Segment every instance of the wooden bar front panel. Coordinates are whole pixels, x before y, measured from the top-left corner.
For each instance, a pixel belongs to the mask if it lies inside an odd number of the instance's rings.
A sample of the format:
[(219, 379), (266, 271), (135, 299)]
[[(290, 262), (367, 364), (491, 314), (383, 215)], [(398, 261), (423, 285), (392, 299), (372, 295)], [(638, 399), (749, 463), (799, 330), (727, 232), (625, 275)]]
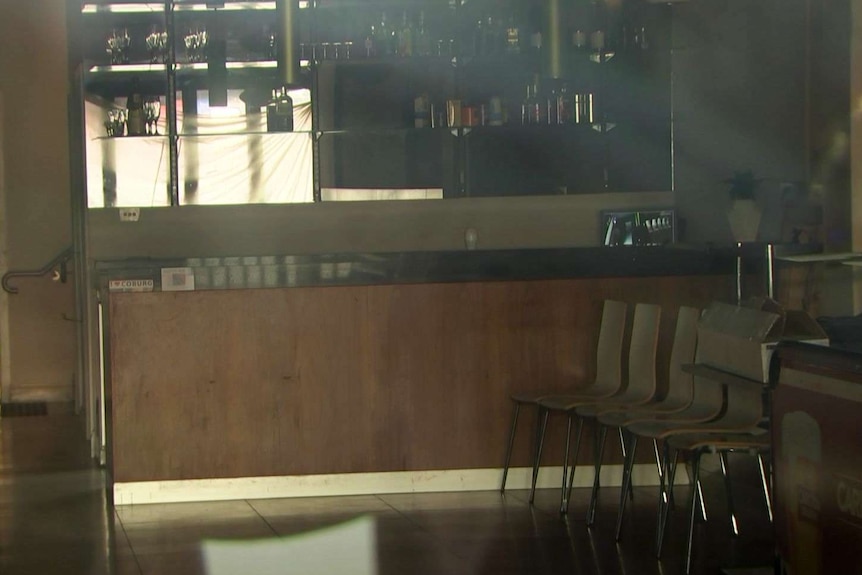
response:
[[(664, 379), (678, 305), (702, 306), (733, 293), (733, 278), (709, 276), (299, 288), (155, 293), (111, 294), (110, 312), (112, 464), (116, 482), (179, 479), (496, 467), (501, 466), (511, 413), (510, 392), (528, 389), (564, 390), (591, 377), (602, 301), (607, 298), (662, 304), (663, 311), (658, 373)], [(530, 414), (523, 414), (514, 465), (527, 465)], [(561, 455), (561, 427), (549, 428), (549, 463)]]

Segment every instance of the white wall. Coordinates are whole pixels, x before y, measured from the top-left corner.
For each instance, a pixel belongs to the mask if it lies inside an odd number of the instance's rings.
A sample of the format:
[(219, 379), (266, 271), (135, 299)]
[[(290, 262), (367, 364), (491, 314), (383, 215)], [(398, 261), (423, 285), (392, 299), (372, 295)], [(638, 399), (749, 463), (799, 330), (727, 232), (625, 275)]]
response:
[[(4, 40), (0, 54), (0, 89), (3, 93), (5, 114), (2, 119), (5, 205), (4, 210), (8, 268), (16, 269), (38, 268), (71, 243), (67, 117), (67, 87), (66, 2), (62, 0), (30, 0), (26, 2), (0, 2), (0, 37)], [(63, 319), (63, 315), (74, 316), (73, 283), (54, 283), (48, 278), (18, 280), (20, 294), (8, 297), (8, 325), (9, 340), (4, 361), (8, 379), (2, 393), (2, 399), (67, 399), (72, 395), (75, 360), (74, 324)]]

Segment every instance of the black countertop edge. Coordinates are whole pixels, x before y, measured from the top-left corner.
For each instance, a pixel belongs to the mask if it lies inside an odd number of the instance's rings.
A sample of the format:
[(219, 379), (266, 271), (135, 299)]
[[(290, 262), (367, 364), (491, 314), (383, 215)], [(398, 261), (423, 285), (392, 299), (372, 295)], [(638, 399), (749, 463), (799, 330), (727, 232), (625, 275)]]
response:
[(350, 253), (311, 255), (242, 256), (198, 258), (113, 260), (96, 262), (96, 272), (100, 280), (121, 279), (153, 279), (155, 288), (160, 288), (162, 267), (191, 267), (195, 276), (195, 289), (237, 289), (283, 287), (431, 283), (593, 278), (677, 276), (736, 274), (737, 254), (735, 247), (721, 248), (710, 246), (673, 246), (669, 247), (633, 247), (540, 249), (375, 253)]

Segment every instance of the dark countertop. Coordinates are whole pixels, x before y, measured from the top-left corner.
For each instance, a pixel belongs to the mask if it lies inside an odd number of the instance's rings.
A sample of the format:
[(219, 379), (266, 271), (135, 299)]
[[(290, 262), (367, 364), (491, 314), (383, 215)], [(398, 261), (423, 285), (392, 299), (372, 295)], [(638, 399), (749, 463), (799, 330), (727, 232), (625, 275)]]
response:
[[(141, 259), (105, 261), (96, 263), (96, 272), (100, 284), (112, 279), (152, 279), (156, 290), (160, 289), (162, 267), (189, 267), (195, 275), (195, 289), (234, 289), (290, 287), (527, 280), (614, 277), (683, 276), (736, 274), (737, 246), (719, 247), (708, 245), (676, 245), (667, 247), (611, 247), (433, 252), (363, 253), (195, 258), (167, 260)], [(742, 248), (746, 274), (761, 271), (765, 258), (763, 245), (754, 244)]]

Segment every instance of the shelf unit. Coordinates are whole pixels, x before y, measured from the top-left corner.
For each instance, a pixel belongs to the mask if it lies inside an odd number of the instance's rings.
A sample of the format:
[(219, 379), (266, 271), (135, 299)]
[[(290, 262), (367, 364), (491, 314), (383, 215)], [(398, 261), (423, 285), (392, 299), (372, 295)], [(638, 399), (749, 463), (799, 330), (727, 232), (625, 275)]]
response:
[[(670, 189), (670, 7), (641, 0), (627, 0), (618, 12), (607, 11), (605, 2), (548, 0), (537, 2), (522, 0), (291, 0), (291, 27), (285, 27), (283, 2), (184, 1), (146, 2), (78, 2), (81, 31), (82, 86), (86, 96), (119, 106), (132, 78), (137, 78), (145, 92), (162, 95), (169, 170), (168, 204), (183, 204), (178, 166), (195, 160), (182, 152), (208, 136), (246, 139), (250, 150), (268, 137), (259, 108), (285, 75), (284, 53), (295, 54), (298, 81), (310, 93), (307, 123), (295, 133), (311, 141), (312, 200), (321, 201), (321, 188), (437, 188), (450, 197)], [(208, 95), (224, 105), (224, 92), (241, 93), (244, 105), (230, 129), (202, 128), (188, 121)], [(205, 30), (209, 38), (207, 56), (186, 49), (185, 38)], [(169, 39), (163, 53), (148, 52), (142, 39), (164, 31)], [(118, 57), (107, 50), (105, 40), (110, 35), (132, 38), (125, 53)], [(565, 123), (548, 122), (547, 114), (556, 115), (555, 98), (561, 97)], [(524, 113), (538, 105), (539, 124), (522, 125)], [(525, 90), (536, 82), (540, 90), (526, 109)], [(280, 44), (287, 38), (294, 50), (287, 53)], [(548, 12), (566, 6), (553, 20)], [(91, 138), (105, 146), (104, 138)]]

